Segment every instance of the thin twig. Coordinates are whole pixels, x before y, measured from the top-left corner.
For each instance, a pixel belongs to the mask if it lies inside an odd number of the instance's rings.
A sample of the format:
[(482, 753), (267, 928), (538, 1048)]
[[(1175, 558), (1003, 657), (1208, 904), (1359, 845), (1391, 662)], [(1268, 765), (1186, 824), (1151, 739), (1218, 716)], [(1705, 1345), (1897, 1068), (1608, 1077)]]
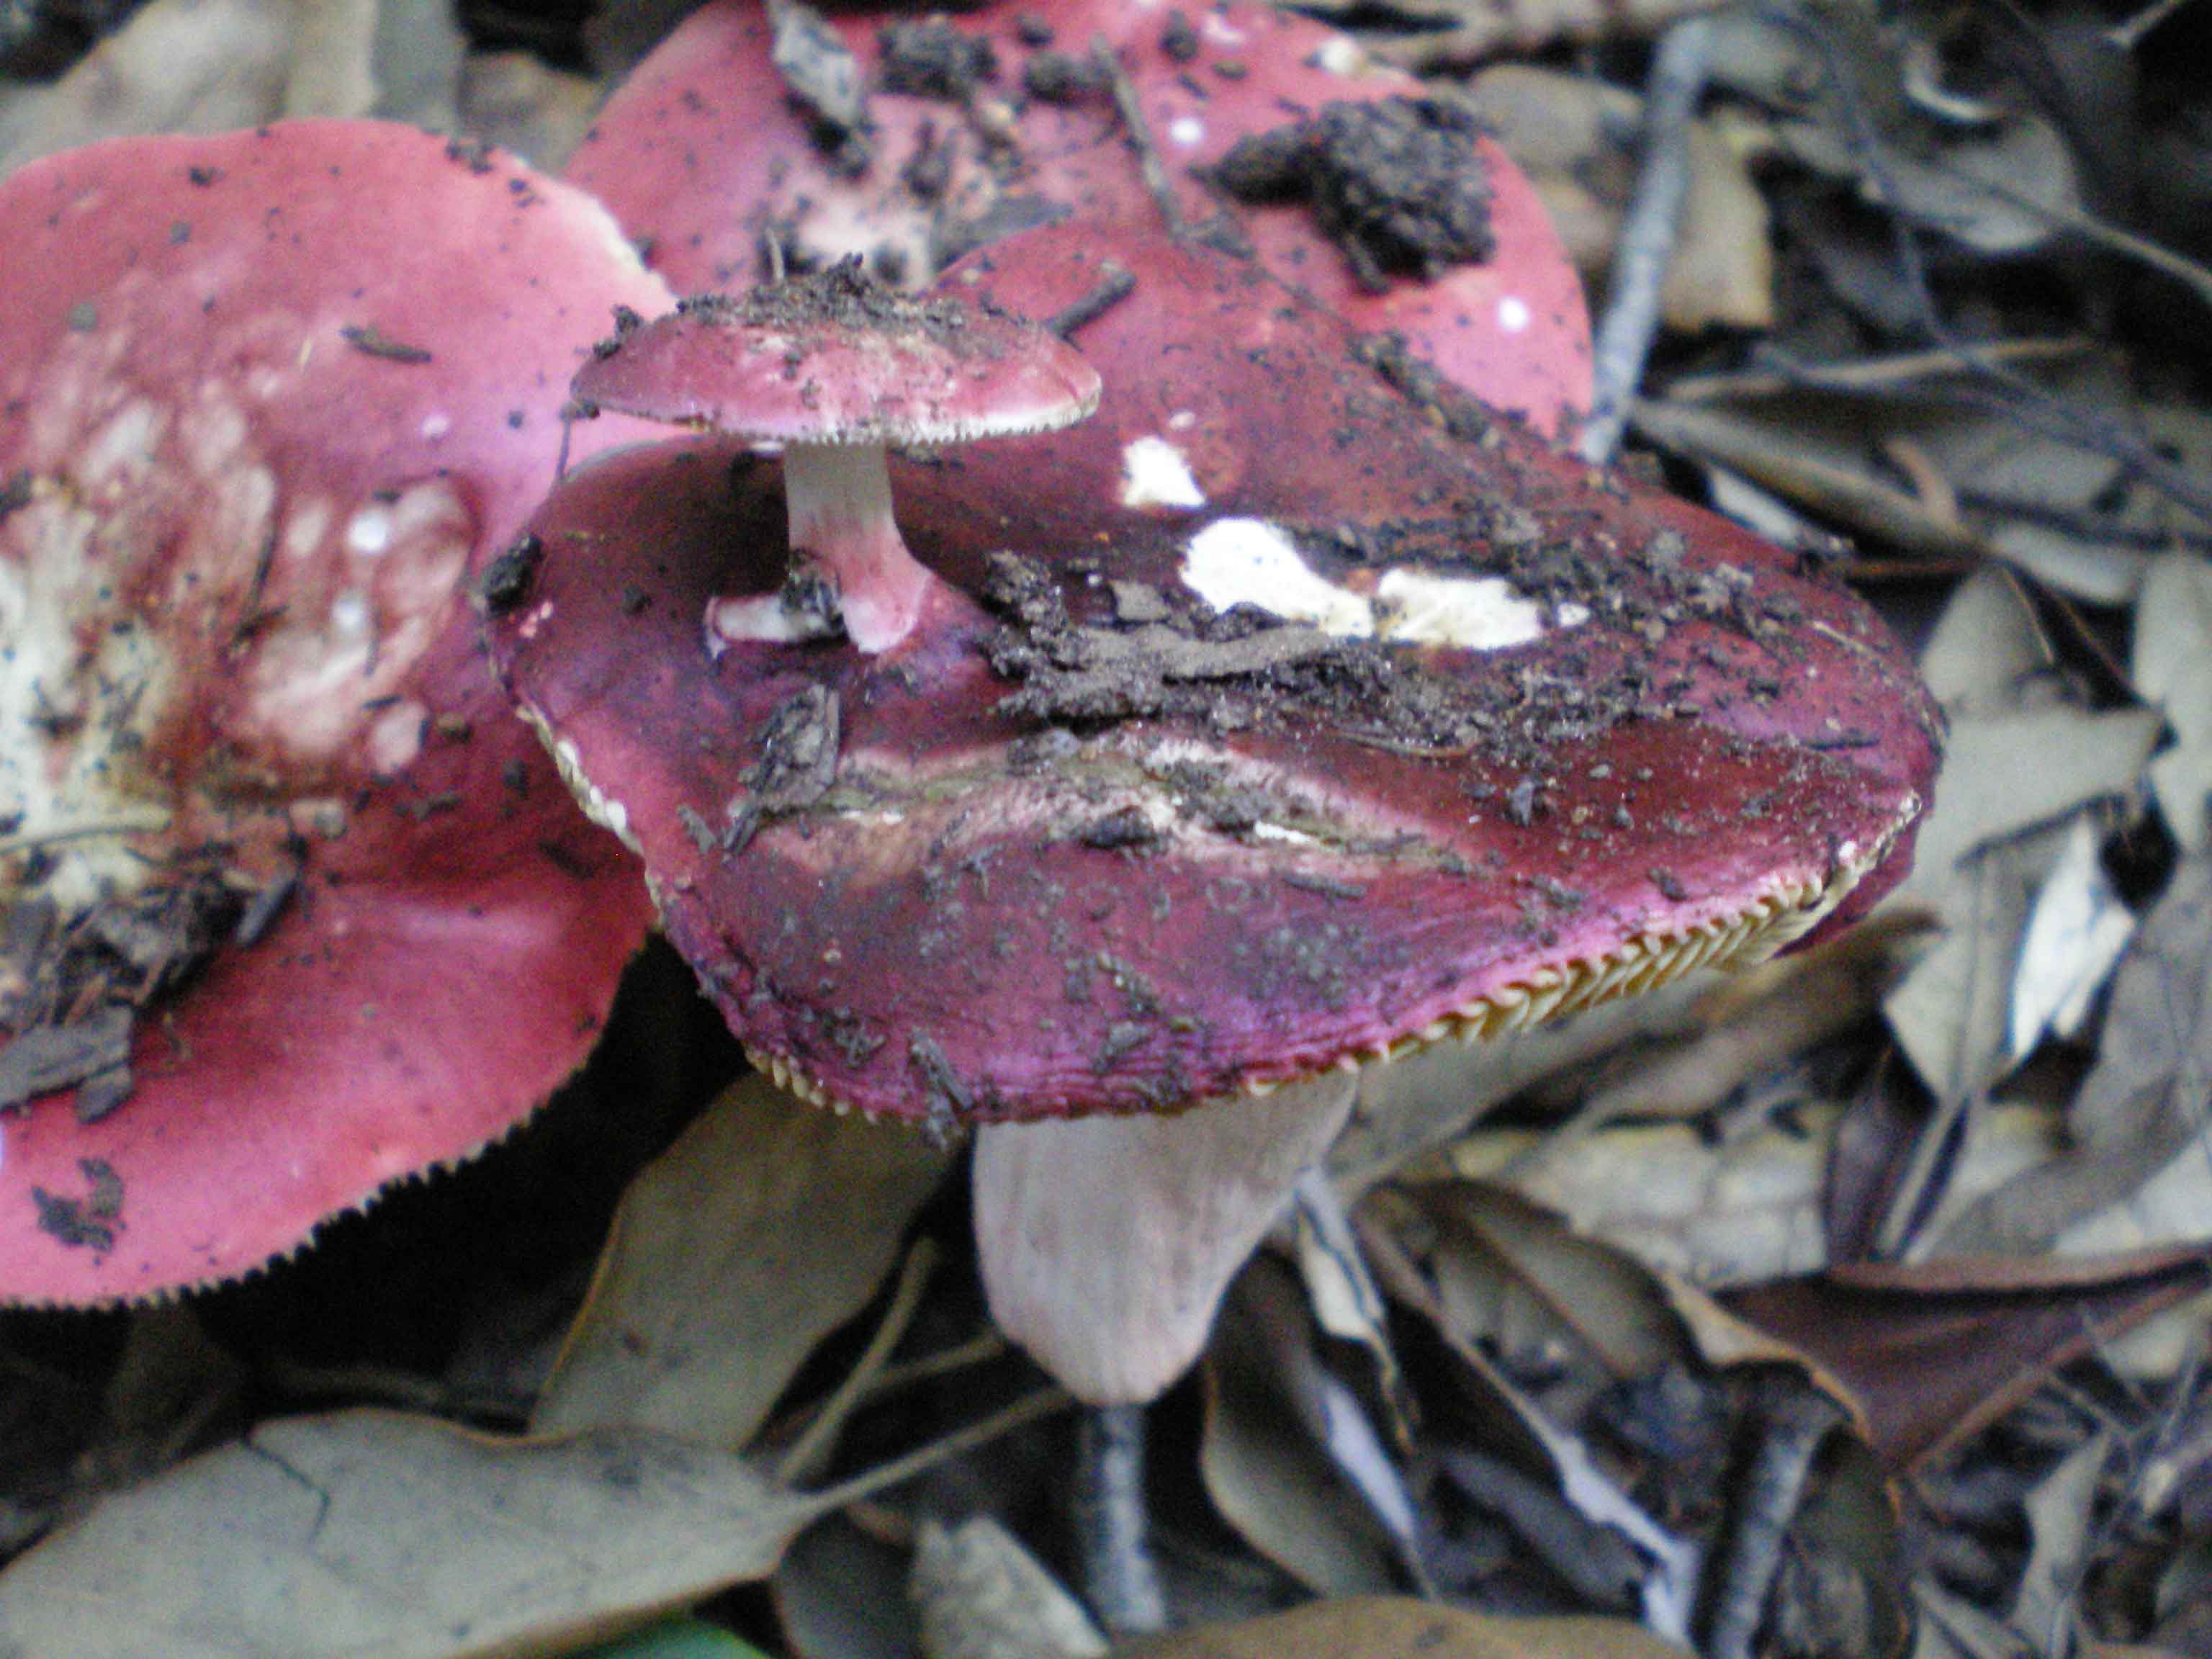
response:
[(1887, 165), (1879, 135), (1831, 31), (1814, 17), (1782, 6), (1767, 6), (1758, 14), (1764, 21), (1806, 42), (1816, 55), (1838, 108), (1847, 148), (1863, 171), (1875, 198), (1888, 210), (1893, 252), (1922, 332), (1932, 342), (1952, 352), (1984, 383), (2009, 395), (1988, 400), (1991, 408), (2033, 433), (2084, 447), (2107, 456), (2198, 515), (2212, 520), (2212, 489), (2159, 453), (2140, 436), (2045, 391), (1954, 332), (1936, 301), (1915, 225), (1901, 207), (1905, 199)]
[(1145, 1485), (1146, 1423), (1142, 1406), (1125, 1405), (1094, 1408), (1085, 1413), (1079, 1438), (1075, 1522), (1085, 1598), (1108, 1634), (1115, 1638), (1157, 1633), (1166, 1626), (1165, 1601), (1157, 1568), (1147, 1545), (1147, 1504)]
[(1824, 1394), (1794, 1377), (1773, 1379), (1757, 1411), (1759, 1442), (1741, 1486), (1726, 1547), (1716, 1561), (1708, 1594), (1707, 1636), (1700, 1649), (1706, 1659), (1748, 1659), (1780, 1563), (1787, 1530), (1800, 1507), (1814, 1455), (1830, 1431), (1844, 1421), (1843, 1410)]
[(0, 837), (0, 859), (79, 841), (112, 838), (165, 832), (173, 823), (173, 815), (165, 809), (148, 808), (109, 817)]
[(1618, 242), (1608, 286), (1607, 307), (1594, 343), (1592, 409), (1578, 440), (1582, 458), (1595, 466), (1608, 463), (1617, 447), (1658, 325), (1662, 289), (1674, 251), (1690, 179), (1689, 127), (1704, 91), (1713, 46), (1714, 29), (1710, 17), (1701, 15), (1677, 21), (1666, 31), (1655, 54), (1646, 93), (1642, 164), (1638, 184)]
[(885, 1365), (892, 1351), (910, 1327), (936, 1262), (935, 1245), (924, 1237), (908, 1254), (889, 1305), (863, 1352), (808, 1425), (785, 1453), (776, 1470), (779, 1481), (787, 1486), (799, 1487), (820, 1474), (844, 1424)]
[(1094, 38), (1090, 54), (1109, 87), (1127, 142), (1133, 153), (1143, 183), (1157, 205), (1171, 235), (1179, 240), (1187, 234), (1187, 224), (1131, 78), (1109, 42), (1103, 35)]

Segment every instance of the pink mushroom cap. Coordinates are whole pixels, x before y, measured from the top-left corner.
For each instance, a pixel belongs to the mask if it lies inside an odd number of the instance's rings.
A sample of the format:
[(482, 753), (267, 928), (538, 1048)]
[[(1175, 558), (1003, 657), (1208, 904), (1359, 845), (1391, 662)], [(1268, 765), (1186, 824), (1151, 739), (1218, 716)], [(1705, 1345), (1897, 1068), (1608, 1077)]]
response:
[(763, 286), (740, 296), (710, 295), (684, 301), (674, 313), (641, 324), (629, 317), (578, 374), (573, 388), (579, 399), (602, 408), (760, 441), (874, 444), (938, 444), (1052, 429), (1080, 419), (1097, 405), (1099, 377), (1079, 354), (1036, 325), (946, 295), (923, 300), (883, 289), (846, 264), (807, 283)]
[(0, 1301), (85, 1304), (143, 1297), (247, 1273), (394, 1181), (467, 1156), (512, 1129), (583, 1059), (650, 919), (632, 868), (580, 816), (485, 671), (471, 595), (479, 574), (553, 479), (568, 383), (611, 303), (659, 309), (667, 295), (588, 198), (499, 156), (382, 123), (311, 123), (220, 137), (116, 141), (31, 164), (0, 185), (0, 235), (16, 273), (0, 297), (0, 610), (9, 620), (0, 688), (0, 789), (18, 837), (4, 866), (20, 910), (34, 890), (55, 899), (60, 924), (167, 890), (190, 867), (288, 898), (252, 944), (220, 939), (189, 981), (137, 1010), (127, 1099), (82, 1122), (64, 1091), (0, 1115)]
[[(945, 577), (914, 640), (890, 660), (830, 643), (738, 645), (710, 662), (690, 623), (711, 593), (774, 588), (783, 557), (775, 469), (719, 442), (682, 442), (616, 455), (571, 476), (532, 522), (546, 551), (531, 589), (491, 623), (495, 660), (589, 809), (640, 850), (667, 930), (759, 1061), (811, 1097), (944, 1125), (1178, 1106), (1471, 1031), (1508, 1030), (1651, 985), (1700, 963), (1779, 948), (1896, 870), (1933, 777), (1937, 722), (1906, 659), (1861, 601), (1788, 556), (1705, 514), (1576, 465), (1395, 363), (1395, 386), (1342, 325), (1238, 259), (1158, 238), (1113, 244), (1073, 223), (997, 246), (947, 283), (1043, 315), (1091, 289), (1108, 257), (1139, 273), (1134, 291), (1080, 331), (1106, 389), (1093, 421), (1022, 447), (977, 445), (951, 466), (894, 465), (902, 523), (915, 555)], [(1190, 495), (1166, 503), (1138, 489), (1132, 452), (1174, 451)]]
[[(1402, 331), (1418, 353), (1474, 393), (1549, 432), (1589, 402), (1590, 346), (1582, 288), (1531, 183), (1492, 141), (1470, 136), (1465, 156), (1486, 185), (1489, 254), (1422, 274), (1392, 270), (1370, 288), (1303, 203), (1230, 200), (1212, 174), (1241, 140), (1279, 132), (1331, 106), (1424, 99), (1427, 89), (1408, 75), (1366, 63), (1347, 36), (1295, 14), (1239, 0), (1189, 7), (1182, 29), (1173, 7), (1123, 0), (1004, 0), (926, 19), (907, 10), (830, 8), (826, 19), (869, 91), (868, 162), (854, 174), (834, 143), (823, 143), (770, 60), (771, 28), (759, 0), (709, 0), (631, 73), (569, 162), (566, 174), (605, 200), (673, 285), (685, 291), (744, 286), (763, 275), (763, 240), (772, 234), (794, 256), (823, 260), (891, 248), (911, 281), (927, 281), (937, 262), (1042, 222), (1157, 224), (1158, 211), (1109, 88), (1096, 84), (1058, 102), (1029, 92), (1032, 68), (1047, 60), (1079, 67), (1101, 43), (1127, 77), (1180, 216), (1248, 243), (1270, 269), (1367, 332)], [(970, 53), (986, 47), (999, 66), (967, 103), (884, 88), (883, 28), (897, 26), (954, 31)]]

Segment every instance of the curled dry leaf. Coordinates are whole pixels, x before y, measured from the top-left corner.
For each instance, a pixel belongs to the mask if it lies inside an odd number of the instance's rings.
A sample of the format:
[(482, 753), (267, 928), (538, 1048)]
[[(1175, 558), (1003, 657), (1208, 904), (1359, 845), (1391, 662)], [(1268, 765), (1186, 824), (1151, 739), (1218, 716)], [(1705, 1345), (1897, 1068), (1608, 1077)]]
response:
[[(393, 1180), (469, 1154), (520, 1121), (582, 1058), (648, 919), (633, 874), (580, 817), (483, 671), (471, 586), (552, 477), (566, 380), (611, 299), (653, 306), (665, 291), (622, 245), (600, 209), (566, 186), (410, 130), (363, 123), (298, 125), (216, 138), (120, 141), (33, 165), (0, 185), (0, 238), (43, 282), (10, 285), (0, 300), (0, 593), (13, 653), (0, 697), (0, 849), (10, 889), (0, 1070), (11, 1077), (0, 1126), (0, 1299), (84, 1303), (142, 1295), (246, 1272)], [(76, 1110), (52, 1091), (83, 1078)]]

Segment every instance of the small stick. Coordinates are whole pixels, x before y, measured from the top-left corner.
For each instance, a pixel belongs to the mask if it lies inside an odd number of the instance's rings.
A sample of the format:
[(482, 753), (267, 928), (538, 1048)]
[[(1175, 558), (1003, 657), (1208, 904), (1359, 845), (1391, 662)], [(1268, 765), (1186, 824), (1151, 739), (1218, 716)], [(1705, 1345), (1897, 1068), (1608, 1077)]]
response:
[(1127, 139), (1135, 156), (1143, 182), (1161, 212), (1170, 234), (1180, 240), (1187, 234), (1187, 223), (1174, 194), (1172, 185), (1144, 114), (1139, 96), (1127, 71), (1103, 35), (1094, 38), (1090, 54), (1109, 87)]
[(1609, 283), (1607, 308), (1594, 343), (1592, 410), (1582, 429), (1578, 449), (1583, 459), (1596, 466), (1609, 463), (1620, 441), (1658, 323), (1661, 289), (1674, 253), (1690, 179), (1688, 128), (1705, 88), (1713, 46), (1713, 24), (1702, 14), (1674, 23), (1661, 37), (1646, 93), (1643, 167), (1617, 246)]
[(1780, 1563), (1786, 1533), (1801, 1504), (1814, 1455), (1830, 1431), (1844, 1422), (1844, 1413), (1836, 1402), (1806, 1382), (1775, 1378), (1769, 1381), (1755, 1411), (1760, 1439), (1741, 1486), (1726, 1547), (1715, 1561), (1708, 1588), (1708, 1634), (1701, 1649), (1705, 1659), (1749, 1659)]
[(1064, 340), (1128, 296), (1136, 286), (1135, 275), (1126, 266), (1109, 258), (1099, 262), (1100, 280), (1093, 289), (1045, 319), (1042, 326)]
[(1159, 1633), (1166, 1624), (1165, 1601), (1155, 1564), (1146, 1547), (1147, 1510), (1145, 1483), (1146, 1423), (1142, 1406), (1125, 1405), (1093, 1408), (1086, 1412), (1079, 1430), (1075, 1517), (1085, 1596), (1109, 1638)]
[(936, 1262), (936, 1248), (926, 1238), (918, 1242), (907, 1255), (889, 1306), (860, 1358), (799, 1437), (791, 1444), (778, 1465), (777, 1480), (786, 1486), (797, 1488), (819, 1475), (839, 1433), (853, 1410), (865, 1397), (913, 1321)]
[(169, 829), (173, 819), (167, 810), (149, 808), (107, 819), (91, 821), (0, 837), (0, 859), (73, 842), (160, 833)]

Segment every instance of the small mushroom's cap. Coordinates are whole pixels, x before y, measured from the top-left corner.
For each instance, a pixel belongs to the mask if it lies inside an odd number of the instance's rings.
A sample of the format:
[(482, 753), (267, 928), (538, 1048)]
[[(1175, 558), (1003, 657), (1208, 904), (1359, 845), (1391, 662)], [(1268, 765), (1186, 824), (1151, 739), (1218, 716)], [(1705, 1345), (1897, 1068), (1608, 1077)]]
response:
[(667, 931), (759, 1062), (811, 1097), (945, 1124), (1175, 1107), (1464, 1034), (1512, 1030), (1797, 939), (1897, 868), (1935, 772), (1936, 720), (1905, 656), (1863, 601), (1781, 550), (1696, 509), (1579, 466), (1516, 430), (1378, 374), (1342, 325), (1231, 258), (1159, 238), (1109, 244), (1071, 224), (994, 248), (987, 285), (1015, 308), (1046, 315), (1092, 289), (1105, 256), (1139, 274), (1130, 295), (1090, 325), (1103, 350), (1158, 372), (1114, 380), (1097, 418), (1036, 447), (980, 445), (955, 469), (897, 464), (902, 535), (944, 580), (896, 663), (829, 643), (700, 652), (695, 620), (709, 596), (781, 580), (772, 470), (732, 472), (730, 440), (634, 448), (571, 474), (532, 522), (547, 551), (532, 588), (490, 630), (495, 665), (591, 810), (640, 849)]
[(1055, 429), (1085, 417), (1098, 403), (1100, 378), (1081, 355), (1044, 330), (1014, 316), (948, 296), (915, 297), (884, 289), (848, 260), (823, 271), (763, 285), (741, 296), (708, 295), (683, 301), (675, 313), (647, 324), (625, 314), (574, 383), (578, 398), (601, 408), (723, 432), (752, 441), (905, 444), (948, 443)]

